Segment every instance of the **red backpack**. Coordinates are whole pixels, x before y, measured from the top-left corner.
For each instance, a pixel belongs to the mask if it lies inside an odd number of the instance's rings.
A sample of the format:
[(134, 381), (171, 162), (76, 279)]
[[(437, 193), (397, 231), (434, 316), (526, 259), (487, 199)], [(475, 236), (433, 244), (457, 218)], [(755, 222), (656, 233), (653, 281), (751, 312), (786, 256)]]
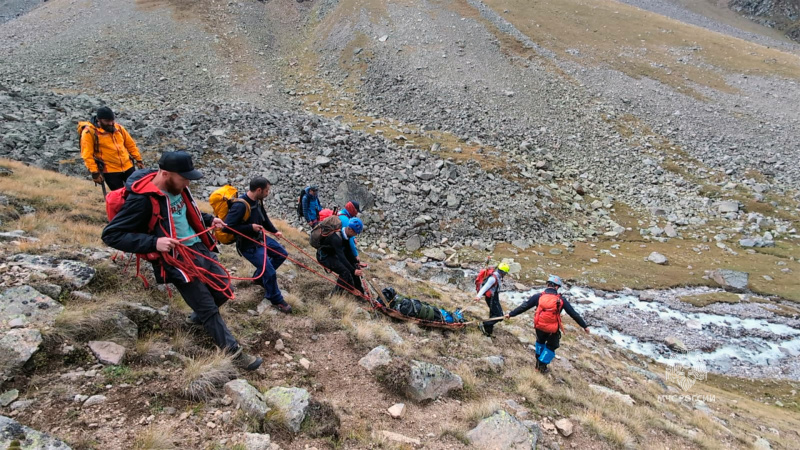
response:
[[(122, 208), (129, 193), (128, 189), (124, 187), (109, 192), (106, 196), (106, 209), (109, 222), (117, 215)], [(151, 195), (147, 195), (150, 199), (152, 208), (152, 214), (148, 224), (148, 233), (152, 233), (155, 229), (161, 216), (160, 211), (161, 211), (158, 199)], [(156, 252), (144, 254), (137, 254), (137, 277), (139, 274), (138, 268), (140, 259), (144, 259), (150, 261), (154, 261), (160, 258), (160, 254)]]
[[(480, 271), (476, 277), (475, 282), (476, 292), (480, 292), (483, 285), (489, 276), (494, 276), (495, 268), (485, 268)], [(490, 289), (484, 294), (488, 297), (492, 297), (492, 289)]]
[(536, 329), (548, 333), (554, 333), (562, 329), (561, 312), (563, 308), (563, 300), (559, 294), (542, 293), (540, 296), (537, 309), (534, 316), (534, 325)]

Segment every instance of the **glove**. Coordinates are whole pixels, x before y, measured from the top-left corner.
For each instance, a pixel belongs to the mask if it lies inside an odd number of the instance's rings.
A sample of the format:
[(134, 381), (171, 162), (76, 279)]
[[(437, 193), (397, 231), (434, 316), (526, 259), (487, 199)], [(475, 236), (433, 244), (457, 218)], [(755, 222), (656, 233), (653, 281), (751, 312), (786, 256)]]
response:
[(135, 162), (136, 167), (139, 169), (144, 169), (145, 166), (144, 165), (143, 161), (139, 160)]
[(91, 173), (92, 179), (93, 181), (98, 184), (102, 184), (104, 180), (104, 179), (101, 173), (99, 172), (93, 172)]

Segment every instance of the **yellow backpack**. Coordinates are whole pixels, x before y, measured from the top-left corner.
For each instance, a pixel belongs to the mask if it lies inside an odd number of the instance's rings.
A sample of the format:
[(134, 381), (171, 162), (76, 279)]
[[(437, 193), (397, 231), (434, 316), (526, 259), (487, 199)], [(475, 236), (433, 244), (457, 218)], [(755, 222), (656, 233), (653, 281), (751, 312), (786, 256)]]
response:
[[(226, 185), (214, 191), (210, 196), (209, 201), (215, 216), (225, 221), (231, 205), (235, 202), (240, 202), (244, 204), (246, 208), (244, 216), (242, 220), (245, 221), (249, 220), (251, 212), (249, 203), (245, 200), (238, 197), (238, 192), (236, 188), (230, 185)], [(230, 244), (235, 242), (236, 235), (224, 229), (214, 229), (216, 239), (223, 244)]]

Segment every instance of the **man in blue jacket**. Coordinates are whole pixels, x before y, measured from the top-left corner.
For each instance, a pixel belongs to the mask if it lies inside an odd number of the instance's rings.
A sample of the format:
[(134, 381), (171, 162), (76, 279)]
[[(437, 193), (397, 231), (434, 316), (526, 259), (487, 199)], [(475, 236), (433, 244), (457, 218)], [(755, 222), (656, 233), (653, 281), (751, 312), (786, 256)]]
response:
[[(160, 283), (172, 283), (193, 311), (191, 318), (210, 335), (218, 347), (233, 355), (236, 366), (246, 370), (257, 370), (263, 359), (244, 353), (221, 317), (219, 309), (228, 299), (223, 292), (187, 275), (184, 271), (165, 262), (162, 255), (169, 252), (177, 258), (175, 251), (181, 240), (201, 232), (211, 225), (220, 228), (224, 225), (223, 221), (199, 210), (188, 188), (191, 181), (201, 179), (202, 173), (194, 169), (191, 156), (184, 152), (167, 152), (159, 159), (159, 171), (141, 170), (134, 172), (126, 182), (126, 188), (129, 192), (121, 209), (103, 231), (102, 239), (105, 244), (120, 251), (147, 255), (147, 259), (151, 261), (156, 279)], [(182, 243), (202, 256), (196, 256), (193, 263), (200, 268), (217, 275), (224, 276), (224, 272), (217, 262), (215, 241), (209, 231)]]
[[(242, 201), (232, 202), (226, 219), (228, 227), (258, 242), (264, 242), (264, 231), (269, 232), (279, 238), (283, 235), (272, 223), (268, 216), (262, 200), (269, 195), (271, 187), (270, 181), (264, 177), (258, 176), (250, 181), (249, 190), (239, 197)], [(260, 282), (265, 290), (264, 298), (280, 311), (288, 314), (292, 311), (291, 306), (286, 303), (278, 286), (276, 272), (286, 259), (286, 249), (274, 239), (266, 236), (266, 248), (251, 241), (236, 235), (236, 245), (239, 253), (255, 266), (254, 277), (263, 272)], [(243, 220), (249, 208), (250, 214), (247, 220)], [(267, 254), (266, 266), (264, 258), (265, 250)]]
[(305, 221), (312, 227), (316, 225), (319, 221), (319, 213), (322, 209), (318, 197), (318, 188), (315, 184), (306, 188), (302, 201), (302, 205)]

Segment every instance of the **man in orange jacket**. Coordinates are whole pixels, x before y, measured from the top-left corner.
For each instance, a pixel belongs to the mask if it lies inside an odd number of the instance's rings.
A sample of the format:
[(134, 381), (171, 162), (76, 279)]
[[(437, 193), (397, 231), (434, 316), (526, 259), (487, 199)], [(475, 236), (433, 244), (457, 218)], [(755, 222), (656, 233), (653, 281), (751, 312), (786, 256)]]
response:
[(128, 132), (122, 125), (115, 123), (115, 114), (109, 107), (101, 107), (96, 111), (96, 116), (92, 122), (79, 122), (78, 127), (81, 134), (80, 142), (81, 148), (81, 155), (87, 168), (91, 173), (93, 181), (99, 184), (106, 183), (110, 190), (115, 190), (123, 187), (128, 177), (134, 172), (134, 163), (138, 169), (144, 168), (141, 154), (133, 139)]

